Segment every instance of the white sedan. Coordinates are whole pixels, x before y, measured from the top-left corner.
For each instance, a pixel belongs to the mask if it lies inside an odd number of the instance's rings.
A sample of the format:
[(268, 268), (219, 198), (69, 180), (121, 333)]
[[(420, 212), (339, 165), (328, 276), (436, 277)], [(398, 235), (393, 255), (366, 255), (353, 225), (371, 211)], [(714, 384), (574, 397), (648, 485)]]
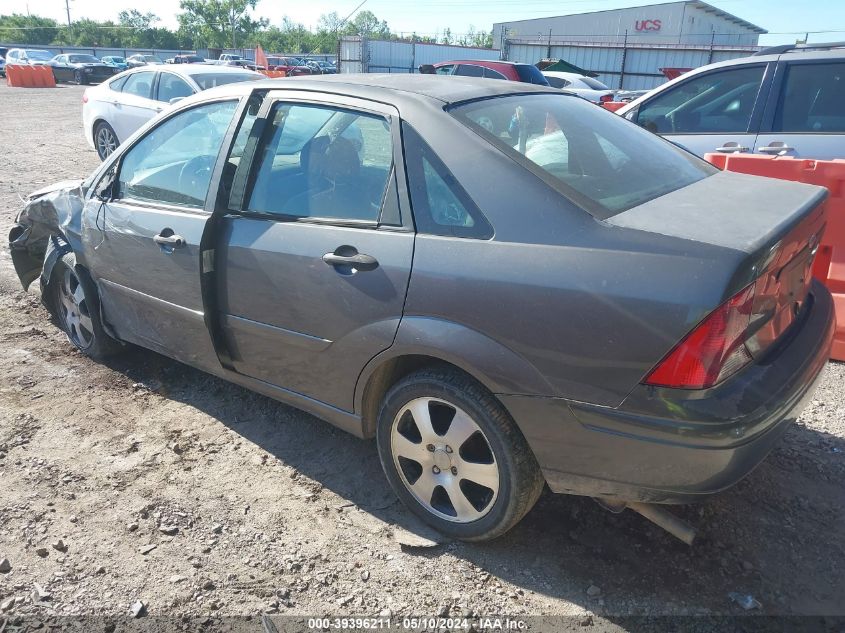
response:
[(580, 97), (597, 104), (614, 100), (614, 91), (601, 82), (593, 78), (581, 75), (576, 73), (552, 71), (544, 71), (543, 74), (546, 78), (552, 87), (563, 89), (576, 94)]
[(141, 126), (171, 104), (203, 90), (230, 83), (263, 79), (263, 74), (240, 68), (193, 64), (171, 66), (144, 66), (128, 70), (115, 76), (111, 80), (86, 90), (83, 96), (82, 116), (85, 135), (90, 146), (95, 149), (102, 160)]

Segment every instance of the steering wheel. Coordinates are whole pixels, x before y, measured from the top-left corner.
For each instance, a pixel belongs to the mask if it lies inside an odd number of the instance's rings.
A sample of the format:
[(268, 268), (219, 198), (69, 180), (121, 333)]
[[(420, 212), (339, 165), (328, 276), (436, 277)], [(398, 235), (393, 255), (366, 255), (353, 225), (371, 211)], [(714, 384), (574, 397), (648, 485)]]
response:
[(206, 195), (207, 184), (210, 180), (210, 174), (216, 157), (205, 155), (200, 155), (192, 158), (185, 163), (181, 168), (179, 173), (178, 182), (181, 190), (186, 193), (189, 197), (196, 199), (204, 199)]

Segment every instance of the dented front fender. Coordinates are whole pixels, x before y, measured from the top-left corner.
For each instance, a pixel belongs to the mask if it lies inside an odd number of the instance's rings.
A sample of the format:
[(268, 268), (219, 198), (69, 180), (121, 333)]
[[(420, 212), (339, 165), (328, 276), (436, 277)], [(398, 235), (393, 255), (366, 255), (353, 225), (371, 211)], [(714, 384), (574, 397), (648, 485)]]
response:
[(58, 257), (51, 257), (52, 261), (44, 261), (53, 236), (51, 252), (60, 254), (70, 249), (79, 252), (81, 244), (81, 221), (84, 204), (84, 194), (81, 181), (63, 181), (34, 192), (28, 196), (25, 206), (19, 213), (9, 235), (9, 244), (11, 255), (16, 272), (24, 288), (27, 289), (34, 280), (41, 276), (43, 282), (49, 279), (49, 272)]

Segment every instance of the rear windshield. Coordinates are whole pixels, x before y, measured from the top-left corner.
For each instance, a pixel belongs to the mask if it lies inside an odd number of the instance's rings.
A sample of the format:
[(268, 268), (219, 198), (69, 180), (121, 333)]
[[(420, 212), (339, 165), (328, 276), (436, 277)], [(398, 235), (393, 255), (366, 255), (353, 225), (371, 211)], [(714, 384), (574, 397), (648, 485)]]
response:
[(27, 49), (26, 52), (28, 58), (40, 61), (48, 61), (52, 59), (53, 55), (47, 51), (43, 50), (39, 50)]
[(198, 84), (201, 90), (205, 90), (223, 85), (245, 81), (252, 81), (264, 78), (260, 74), (251, 73), (204, 73), (191, 75), (192, 79)]
[(565, 196), (601, 220), (691, 184), (718, 172), (715, 168), (702, 160), (628, 121), (575, 96), (539, 93), (486, 99), (457, 105), (449, 109), (452, 115), (531, 170)]
[(579, 79), (590, 88), (596, 90), (610, 90), (607, 86), (601, 82), (593, 78), (584, 76)]
[(515, 67), (521, 82), (547, 86), (549, 85), (547, 79), (535, 66), (526, 64), (516, 64)]

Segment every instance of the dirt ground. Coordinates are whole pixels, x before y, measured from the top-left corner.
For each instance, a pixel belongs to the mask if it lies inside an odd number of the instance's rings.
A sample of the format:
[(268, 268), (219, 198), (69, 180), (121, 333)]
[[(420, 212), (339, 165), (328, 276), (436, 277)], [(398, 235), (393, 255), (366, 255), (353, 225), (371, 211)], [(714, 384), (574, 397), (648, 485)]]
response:
[(830, 363), (813, 403), (764, 464), (734, 488), (701, 505), (676, 510), (701, 530), (701, 540), (691, 549), (631, 512), (611, 515), (589, 499), (546, 494), (523, 522), (506, 536), (488, 544), (443, 543), (417, 548), (400, 544), (415, 523), (392, 494), (380, 469), (374, 444), (353, 438), (306, 414), (147, 351), (135, 349), (103, 365), (78, 354), (50, 322), (35, 290), (24, 294), (14, 274), (5, 239), (23, 195), (55, 180), (85, 177), (99, 162), (82, 137), (81, 88), (12, 89), (0, 84), (0, 152), (4, 165), (0, 182), (0, 473), (0, 564), (7, 558), (12, 570), (0, 575), (0, 620), (53, 614), (124, 615), (141, 599), (150, 615), (209, 616), (270, 613), (310, 615), (570, 615), (584, 629), (607, 623), (626, 629), (624, 616), (742, 614), (728, 593), (750, 594), (762, 605), (752, 613), (845, 615), (845, 364)]

